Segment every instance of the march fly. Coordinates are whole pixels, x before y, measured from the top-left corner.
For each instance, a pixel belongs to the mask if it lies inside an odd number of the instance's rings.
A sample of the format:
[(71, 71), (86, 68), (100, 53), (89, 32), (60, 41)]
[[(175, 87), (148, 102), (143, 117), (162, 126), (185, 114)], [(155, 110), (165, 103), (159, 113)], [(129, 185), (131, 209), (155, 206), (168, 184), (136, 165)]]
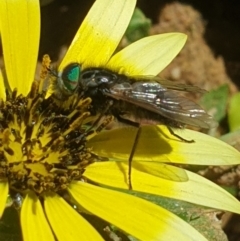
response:
[[(137, 126), (144, 124), (163, 124), (167, 126), (171, 134), (184, 142), (191, 143), (195, 140), (187, 140), (174, 133), (173, 128), (183, 128), (186, 126), (190, 126), (204, 129), (208, 129), (215, 125), (215, 123), (210, 115), (201, 107), (193, 101), (181, 94), (184, 92), (195, 92), (204, 93), (205, 91), (195, 86), (180, 84), (159, 78), (160, 77), (130, 76), (120, 74), (104, 68), (90, 68), (82, 70), (80, 65), (76, 63), (70, 63), (63, 71), (57, 75), (57, 83), (58, 87), (57, 96), (63, 99), (74, 93), (78, 93), (81, 97), (85, 98), (90, 97), (92, 100), (90, 111), (93, 115), (99, 115), (95, 124), (99, 122), (101, 118), (106, 115), (112, 115), (122, 122)], [(140, 131), (138, 128), (135, 142), (129, 157), (129, 189), (132, 189), (131, 178), (131, 164)]]

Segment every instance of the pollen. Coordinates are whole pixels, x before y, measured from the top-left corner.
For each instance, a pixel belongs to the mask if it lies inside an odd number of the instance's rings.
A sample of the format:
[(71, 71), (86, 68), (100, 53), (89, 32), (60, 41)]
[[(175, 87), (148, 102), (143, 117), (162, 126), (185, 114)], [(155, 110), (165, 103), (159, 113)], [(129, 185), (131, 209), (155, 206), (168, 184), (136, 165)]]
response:
[(61, 105), (55, 101), (54, 97), (46, 98), (46, 93), (43, 89), (44, 84), (42, 82), (43, 76), (41, 80), (33, 82), (30, 92), (27, 96), (19, 95), (16, 89), (11, 92), (6, 90), (7, 96), (6, 101), (0, 100), (0, 179), (7, 179), (11, 190), (18, 192), (23, 192), (28, 189), (32, 190), (39, 195), (46, 191), (52, 191), (57, 192), (66, 189), (71, 181), (76, 180), (81, 180), (85, 167), (93, 162), (94, 157), (90, 150), (85, 146), (89, 133), (86, 126), (90, 114), (88, 110), (91, 100), (90, 98), (83, 99), (76, 94), (72, 95), (70, 99), (66, 101), (69, 105)]

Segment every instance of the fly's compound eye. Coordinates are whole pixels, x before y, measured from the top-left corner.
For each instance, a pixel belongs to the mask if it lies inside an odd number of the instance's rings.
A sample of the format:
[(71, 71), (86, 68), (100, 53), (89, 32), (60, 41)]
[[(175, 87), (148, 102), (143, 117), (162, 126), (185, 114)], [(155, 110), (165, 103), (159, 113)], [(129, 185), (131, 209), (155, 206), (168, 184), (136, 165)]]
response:
[(63, 90), (68, 94), (70, 95), (75, 91), (78, 86), (81, 72), (81, 68), (79, 64), (77, 63), (72, 63), (65, 67), (63, 71), (59, 73), (58, 78), (58, 83)]

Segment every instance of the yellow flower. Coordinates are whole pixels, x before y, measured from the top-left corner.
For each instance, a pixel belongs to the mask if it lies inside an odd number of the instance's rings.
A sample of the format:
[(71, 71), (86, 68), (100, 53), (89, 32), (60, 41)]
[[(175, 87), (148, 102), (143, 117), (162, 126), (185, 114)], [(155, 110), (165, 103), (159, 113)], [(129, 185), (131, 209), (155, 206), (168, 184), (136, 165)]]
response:
[[(55, 105), (50, 92), (47, 100), (39, 82), (33, 82), (38, 49), (40, 26), (39, 0), (1, 0), (0, 5), (0, 26), (4, 55), (4, 59), (8, 83), (12, 93), (4, 91), (8, 87), (1, 73), (0, 78), (0, 98), (1, 123), (0, 170), (0, 215), (4, 210), (8, 193), (13, 191), (20, 192), (24, 197), (20, 214), (23, 239), (28, 240), (71, 240), (104, 240), (99, 234), (82, 216), (79, 210), (84, 210), (105, 220), (141, 240), (206, 240), (202, 235), (178, 217), (163, 208), (147, 201), (122, 192), (109, 189), (106, 186), (128, 190), (127, 176), (128, 170), (128, 160), (136, 133), (135, 128), (126, 128), (103, 132), (91, 139), (88, 143), (89, 148), (85, 147), (88, 134), (82, 125), (89, 114), (87, 110), (90, 99), (81, 100), (76, 94), (67, 101), (72, 101), (68, 111)], [(132, 164), (132, 178), (134, 191), (150, 193), (174, 198), (219, 209), (240, 213), (240, 206), (237, 200), (215, 184), (191, 172), (165, 163), (176, 163), (206, 165), (228, 165), (239, 164), (240, 154), (233, 148), (211, 137), (192, 131), (182, 131), (180, 135), (187, 139), (195, 139), (195, 144), (183, 143), (169, 135), (165, 127), (159, 126), (142, 127)], [(113, 54), (126, 29), (135, 6), (135, 0), (97, 0), (84, 20), (59, 68), (60, 72), (70, 63), (79, 62), (82, 68), (93, 67), (104, 67), (125, 75), (156, 75), (175, 57), (186, 41), (186, 35), (178, 33), (172, 33), (148, 37), (138, 41), (114, 55)], [(103, 162), (94, 162), (95, 154), (100, 156), (111, 158), (115, 161)]]

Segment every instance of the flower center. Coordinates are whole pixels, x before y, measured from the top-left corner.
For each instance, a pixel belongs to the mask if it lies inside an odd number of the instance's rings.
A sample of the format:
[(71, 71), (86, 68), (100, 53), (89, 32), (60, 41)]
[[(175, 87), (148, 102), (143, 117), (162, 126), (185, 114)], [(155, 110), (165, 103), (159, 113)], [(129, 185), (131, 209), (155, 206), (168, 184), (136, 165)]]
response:
[(40, 82), (34, 82), (28, 96), (17, 95), (17, 89), (10, 94), (8, 92), (6, 101), (0, 101), (0, 179), (8, 179), (11, 189), (20, 192), (30, 189), (39, 194), (45, 191), (52, 191), (57, 192), (66, 189), (69, 183), (73, 180), (80, 180), (86, 166), (93, 162), (94, 157), (89, 150), (85, 146), (88, 133), (85, 125), (88, 121), (89, 114), (88, 109), (91, 102), (90, 98), (82, 99), (76, 94), (72, 95), (63, 103), (57, 103), (53, 97), (45, 98), (45, 92), (41, 91)]

